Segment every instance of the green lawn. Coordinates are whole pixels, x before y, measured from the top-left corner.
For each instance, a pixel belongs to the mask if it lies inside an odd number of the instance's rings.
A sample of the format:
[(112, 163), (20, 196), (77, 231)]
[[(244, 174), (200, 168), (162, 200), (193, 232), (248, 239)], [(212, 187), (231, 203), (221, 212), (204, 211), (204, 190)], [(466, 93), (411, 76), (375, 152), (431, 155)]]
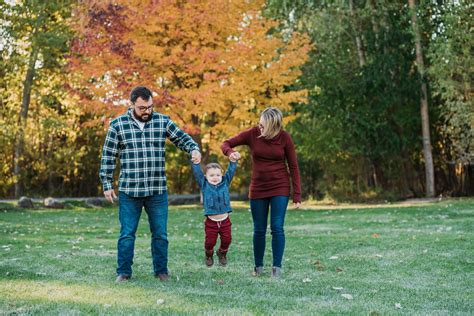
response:
[(269, 237), (267, 243), (265, 275), (259, 278), (252, 277), (252, 220), (246, 204), (240, 204), (233, 213), (233, 243), (230, 250), (228, 267), (206, 268), (204, 264), (202, 214), (198, 207), (171, 207), (169, 217), (169, 267), (173, 279), (165, 283), (155, 280), (152, 274), (148, 224), (143, 212), (137, 240), (133, 279), (129, 283), (115, 284), (116, 241), (118, 232), (117, 209), (89, 209), (71, 205), (67, 210), (37, 210), (19, 211), (5, 204), (0, 205), (0, 314), (234, 314), (363, 314), (367, 315), (404, 314), (474, 314), (474, 308), (474, 229), (474, 199), (463, 199), (416, 206), (390, 205), (386, 207), (321, 210), (313, 206), (311, 210), (288, 210), (286, 225), (287, 242), (282, 279), (277, 280), (270, 278), (271, 251)]

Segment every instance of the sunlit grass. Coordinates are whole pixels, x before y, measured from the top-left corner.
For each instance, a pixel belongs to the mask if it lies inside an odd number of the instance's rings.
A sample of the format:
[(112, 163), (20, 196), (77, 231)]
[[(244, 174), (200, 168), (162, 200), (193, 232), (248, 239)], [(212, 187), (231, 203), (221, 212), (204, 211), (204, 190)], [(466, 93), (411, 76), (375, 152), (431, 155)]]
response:
[(474, 249), (472, 241), (473, 231), (474, 199), (462, 199), (415, 205), (391, 205), (369, 208), (350, 205), (329, 210), (315, 205), (308, 205), (302, 210), (288, 210), (286, 222), (287, 247), (285, 254), (283, 279), (275, 280), (269, 277), (271, 259), (270, 238), (267, 239), (265, 275), (260, 278), (252, 278), (252, 223), (247, 203), (234, 203), (233, 224), (233, 241), (229, 255), (229, 266), (206, 268), (203, 262), (203, 243), (202, 212), (199, 206), (171, 207), (168, 230), (170, 243), (169, 266), (172, 277), (168, 283), (157, 282), (152, 273), (148, 224), (144, 212), (138, 232), (133, 280), (125, 284), (115, 284), (116, 245), (118, 230), (117, 210), (113, 208), (101, 209), (87, 209), (74, 204), (65, 210), (50, 210), (42, 209), (21, 211), (7, 205), (0, 205), (0, 314), (197, 314), (339, 314), (343, 313), (364, 314), (376, 313), (381, 314), (407, 313), (412, 314), (470, 314), (474, 311), (473, 278)]

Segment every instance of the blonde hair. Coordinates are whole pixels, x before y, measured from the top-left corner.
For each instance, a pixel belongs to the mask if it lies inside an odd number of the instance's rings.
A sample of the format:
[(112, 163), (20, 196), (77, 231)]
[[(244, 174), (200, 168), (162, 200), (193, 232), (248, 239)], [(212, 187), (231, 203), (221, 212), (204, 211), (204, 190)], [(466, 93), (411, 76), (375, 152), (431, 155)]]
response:
[(266, 139), (271, 139), (275, 137), (281, 131), (282, 127), (282, 122), (283, 116), (282, 111), (275, 107), (268, 107), (261, 113), (261, 117), (263, 120), (264, 124), (262, 133), (259, 137), (263, 137)]
[(204, 167), (206, 174), (209, 169), (220, 169), (222, 173), (223, 170), (221, 166), (217, 163), (209, 163), (205, 165), (205, 169)]

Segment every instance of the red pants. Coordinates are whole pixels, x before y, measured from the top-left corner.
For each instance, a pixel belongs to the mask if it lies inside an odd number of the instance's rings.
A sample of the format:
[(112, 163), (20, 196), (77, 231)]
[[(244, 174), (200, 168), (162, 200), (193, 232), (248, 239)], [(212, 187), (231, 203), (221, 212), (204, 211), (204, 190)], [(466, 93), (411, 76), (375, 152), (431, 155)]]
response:
[(232, 239), (231, 230), (232, 224), (229, 217), (222, 221), (217, 222), (210, 219), (206, 217), (205, 222), (205, 249), (207, 253), (212, 253), (217, 241), (218, 235), (220, 234), (221, 243), (220, 244), (219, 251), (222, 253), (227, 253), (230, 244)]

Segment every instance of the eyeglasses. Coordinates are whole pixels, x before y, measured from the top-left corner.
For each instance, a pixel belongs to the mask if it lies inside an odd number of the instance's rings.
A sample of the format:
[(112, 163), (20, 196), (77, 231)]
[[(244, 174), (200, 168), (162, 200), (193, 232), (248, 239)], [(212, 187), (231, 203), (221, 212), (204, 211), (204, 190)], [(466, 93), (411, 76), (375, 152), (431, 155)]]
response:
[(148, 111), (153, 109), (154, 105), (153, 104), (149, 106), (140, 106), (136, 108), (142, 112)]

